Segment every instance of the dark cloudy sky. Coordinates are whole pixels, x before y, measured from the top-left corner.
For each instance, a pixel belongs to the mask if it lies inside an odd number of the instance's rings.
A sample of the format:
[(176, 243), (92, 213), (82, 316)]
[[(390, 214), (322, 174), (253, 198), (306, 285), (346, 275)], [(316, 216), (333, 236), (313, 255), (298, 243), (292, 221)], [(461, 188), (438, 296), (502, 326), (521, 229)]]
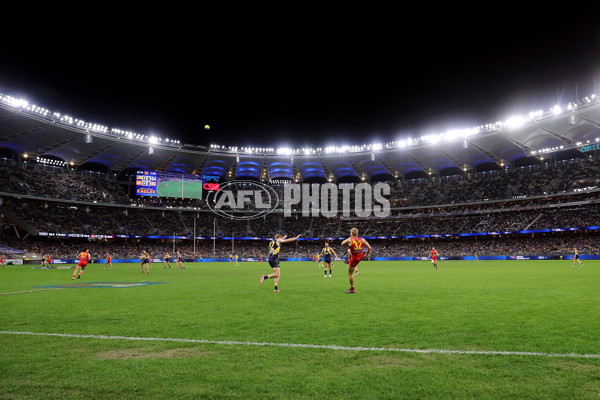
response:
[[(212, 143), (245, 146), (319, 146), (368, 143), (437, 132), (502, 120), (513, 113), (521, 114), (595, 92), (600, 80), (600, 27), (595, 10), (525, 12), (461, 10), (449, 6), (445, 9), (429, 5), (420, 10), (371, 9), (319, 10), (307, 8), (297, 10), (234, 8), (229, 10), (157, 9), (141, 14), (103, 9), (82, 10), (50, 5), (35, 12), (16, 13), (21, 32), (6, 36), (0, 56), (0, 90), (45, 107), (89, 121), (146, 134), (154, 134), (204, 146)], [(203, 128), (206, 123), (213, 128), (207, 132)]]

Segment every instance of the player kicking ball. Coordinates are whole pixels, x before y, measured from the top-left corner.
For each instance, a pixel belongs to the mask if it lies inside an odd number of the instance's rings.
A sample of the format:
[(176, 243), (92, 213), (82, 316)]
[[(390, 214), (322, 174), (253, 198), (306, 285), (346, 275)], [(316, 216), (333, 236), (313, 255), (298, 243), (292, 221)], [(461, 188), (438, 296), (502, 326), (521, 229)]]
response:
[(287, 238), (287, 235), (283, 236), (279, 234), (276, 234), (273, 240), (269, 244), (269, 253), (268, 260), (273, 272), (267, 275), (261, 275), (259, 283), (261, 284), (267, 279), (274, 279), (274, 292), (277, 293), (279, 292), (278, 286), (280, 275), (280, 269), (279, 256), (282, 244), (292, 242), (297, 240), (301, 235), (291, 238)]
[[(345, 293), (355, 293), (354, 280), (355, 274), (354, 274), (358, 265), (363, 258), (368, 256), (371, 250), (371, 246), (364, 238), (358, 237), (358, 229), (353, 227), (350, 231), (351, 236), (342, 242), (342, 246), (349, 246), (350, 257), (348, 261), (348, 275), (350, 287)], [(367, 248), (367, 252), (363, 252), (363, 248)]]

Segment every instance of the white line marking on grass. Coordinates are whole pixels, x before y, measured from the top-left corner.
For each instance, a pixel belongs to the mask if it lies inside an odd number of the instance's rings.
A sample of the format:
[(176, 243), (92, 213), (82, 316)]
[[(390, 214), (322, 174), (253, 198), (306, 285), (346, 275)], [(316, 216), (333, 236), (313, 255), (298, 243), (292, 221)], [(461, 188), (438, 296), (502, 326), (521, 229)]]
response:
[(600, 358), (600, 354), (557, 353), (514, 351), (481, 351), (461, 350), (439, 349), (418, 349), (363, 347), (354, 347), (331, 345), (298, 344), (290, 343), (253, 342), (235, 341), (224, 341), (199, 339), (167, 338), (133, 337), (121, 336), (95, 335), (56, 333), (23, 332), (13, 331), (0, 331), (0, 334), (7, 335), (22, 335), (45, 336), (76, 338), (106, 339), (113, 340), (152, 341), (194, 343), (232, 345), (264, 346), (321, 349), (359, 351), (394, 352), (399, 352), (429, 354), (435, 353), (440, 354), (481, 355), (506, 355), (511, 356), (515, 355), (526, 356), (551, 357), (590, 358)]
[(47, 289), (31, 290), (27, 291), (23, 291), (6, 293), (0, 293), (0, 296), (7, 295), (18, 294), (27, 293), (31, 293), (45, 291), (56, 290), (60, 288), (49, 288)]

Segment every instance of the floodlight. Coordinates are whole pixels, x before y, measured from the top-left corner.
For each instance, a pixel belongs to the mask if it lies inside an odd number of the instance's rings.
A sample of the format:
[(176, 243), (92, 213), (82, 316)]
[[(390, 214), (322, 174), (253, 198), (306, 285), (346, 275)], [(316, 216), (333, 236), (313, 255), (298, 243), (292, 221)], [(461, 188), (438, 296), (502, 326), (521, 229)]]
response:
[(506, 125), (510, 128), (517, 128), (521, 126), (525, 123), (525, 119), (521, 116), (515, 116), (508, 118), (506, 121)]
[(555, 115), (559, 115), (562, 111), (562, 109), (559, 105), (555, 105), (552, 109), (552, 113)]

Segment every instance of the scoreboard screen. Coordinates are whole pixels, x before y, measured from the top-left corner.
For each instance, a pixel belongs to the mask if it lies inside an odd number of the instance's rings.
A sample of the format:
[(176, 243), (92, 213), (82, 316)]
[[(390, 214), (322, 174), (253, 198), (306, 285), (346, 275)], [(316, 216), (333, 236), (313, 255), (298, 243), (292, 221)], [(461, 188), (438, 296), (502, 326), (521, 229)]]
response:
[(150, 196), (154, 197), (157, 196), (157, 171), (137, 171), (136, 176), (136, 195), (145, 196)]
[(186, 174), (150, 171), (137, 171), (136, 178), (136, 194), (140, 196), (165, 197), (188, 199), (202, 199), (202, 177), (192, 174)]

